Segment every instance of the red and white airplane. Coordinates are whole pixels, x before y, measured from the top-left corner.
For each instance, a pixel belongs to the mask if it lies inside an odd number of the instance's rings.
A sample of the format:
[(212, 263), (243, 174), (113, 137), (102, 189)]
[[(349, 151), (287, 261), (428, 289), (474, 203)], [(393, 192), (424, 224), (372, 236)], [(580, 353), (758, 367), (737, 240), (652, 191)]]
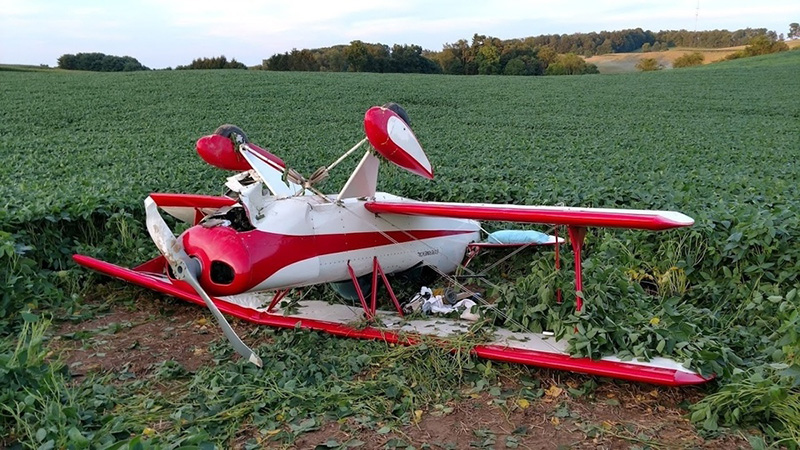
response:
[[(402, 320), (403, 312), (385, 276), (425, 265), (447, 275), (460, 267), (467, 252), (498, 243), (481, 243), (480, 220), (534, 223), (566, 226), (574, 255), (578, 311), (582, 306), (581, 252), (587, 227), (610, 227), (658, 231), (693, 225), (694, 220), (678, 212), (541, 206), (422, 202), (376, 191), (380, 159), (385, 159), (417, 175), (433, 179), (433, 168), (409, 125), (405, 111), (393, 103), (367, 110), (364, 120), (366, 137), (338, 160), (305, 179), (276, 156), (248, 141), (242, 130), (228, 125), (197, 141), (197, 152), (207, 162), (219, 168), (240, 172), (226, 180), (227, 195), (151, 194), (145, 201), (147, 229), (162, 255), (131, 270), (83, 255), (74, 255), (77, 264), (151, 289), (209, 307), (238, 353), (260, 367), (261, 359), (237, 337), (222, 313), (260, 324), (279, 327), (304, 327), (343, 336), (410, 344), (414, 335), (433, 335), (443, 339), (467, 327), (456, 320)], [(612, 356), (597, 360), (569, 357), (565, 343), (545, 334), (514, 332), (498, 328), (490, 342), (474, 347), (476, 355), (497, 360), (667, 385), (701, 384), (709, 379), (675, 361), (659, 357), (646, 361), (624, 361)], [(317, 301), (303, 301), (298, 308), (282, 311), (280, 303), (291, 288), (350, 280), (353, 284), (362, 308)], [(340, 192), (325, 196), (314, 187), (332, 168), (367, 142), (371, 145)], [(377, 310), (375, 301), (379, 275), (387, 289), (397, 311)], [(193, 225), (176, 239), (158, 209)], [(372, 276), (371, 296), (363, 293), (358, 279)], [(372, 321), (365, 329), (355, 324), (365, 316)], [(562, 240), (555, 237), (546, 242), (557, 246)]]

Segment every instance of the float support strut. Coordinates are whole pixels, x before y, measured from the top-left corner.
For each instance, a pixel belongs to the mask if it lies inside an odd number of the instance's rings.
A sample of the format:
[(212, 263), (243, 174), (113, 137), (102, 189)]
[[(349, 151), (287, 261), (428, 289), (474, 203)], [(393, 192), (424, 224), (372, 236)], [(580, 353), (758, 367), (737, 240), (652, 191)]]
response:
[(348, 259), (347, 266), (348, 272), (350, 276), (357, 294), (359, 298), (361, 304), (365, 312), (366, 318), (370, 321), (373, 317), (372, 309), (368, 306), (354, 271), (351, 266)]
[(284, 298), (289, 291), (289, 289), (283, 289), (285, 290), (280, 290), (276, 292), (273, 296), (272, 300), (267, 310), (267, 312), (272, 312), (273, 308)]
[(390, 297), (394, 304), (400, 316), (403, 317), (402, 309), (391, 287), (385, 274), (376, 257), (373, 257), (373, 267), (371, 293), (371, 304), (368, 305), (354, 271), (348, 260), (347, 268), (355, 289), (366, 315), (367, 319), (373, 319), (376, 313), (377, 293), (377, 278), (379, 274), (383, 282), (386, 287)]
[(568, 226), (568, 233), (574, 256), (575, 272), (576, 302), (576, 312), (580, 312), (582, 308), (583, 304), (582, 279), (582, 268), (581, 264), (582, 260), (582, 249), (587, 229), (585, 227), (573, 226)]
[(371, 305), (373, 316), (376, 311), (377, 277), (379, 273), (383, 282), (387, 289), (388, 293), (401, 318), (404, 316), (400, 305), (391, 287), (385, 274), (376, 257), (373, 257), (372, 298), (372, 303)]
[[(555, 246), (555, 266), (556, 272), (560, 272), (560, 244), (558, 235), (559, 227), (557, 224), (554, 228)], [(558, 288), (556, 294), (557, 303), (560, 304), (562, 303), (562, 293), (560, 288)]]

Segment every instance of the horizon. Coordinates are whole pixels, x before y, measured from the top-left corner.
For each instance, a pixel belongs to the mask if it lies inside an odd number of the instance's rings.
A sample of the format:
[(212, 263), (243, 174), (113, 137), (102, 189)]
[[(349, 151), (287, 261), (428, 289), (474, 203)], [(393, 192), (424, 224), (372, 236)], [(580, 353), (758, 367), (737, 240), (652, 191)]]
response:
[(370, 43), (418, 45), (427, 50), (440, 51), (444, 45), (463, 39), (470, 40), (475, 33), (507, 40), (549, 34), (572, 34), (642, 28), (649, 31), (678, 30), (706, 31), (724, 29), (764, 28), (786, 36), (791, 22), (800, 21), (800, 2), (785, 0), (772, 1), (769, 5), (755, 6), (743, 1), (709, 1), (685, 0), (665, 6), (651, 5), (642, 0), (621, 3), (608, 1), (575, 1), (568, 7), (556, 5), (535, 5), (519, 0), (502, 0), (488, 7), (484, 4), (448, 0), (431, 5), (415, 0), (392, 4), (354, 0), (310, 6), (307, 1), (288, 4), (270, 1), (254, 6), (246, 0), (230, 0), (224, 8), (208, 0), (177, 0), (164, 4), (154, 0), (131, 0), (108, 5), (98, 0), (79, 0), (66, 4), (53, 0), (0, 0), (0, 63), (55, 66), (61, 54), (94, 53), (134, 57), (145, 66), (156, 69), (189, 64), (195, 59), (221, 56), (254, 66), (273, 55), (306, 48), (311, 49), (345, 45), (356, 39)]

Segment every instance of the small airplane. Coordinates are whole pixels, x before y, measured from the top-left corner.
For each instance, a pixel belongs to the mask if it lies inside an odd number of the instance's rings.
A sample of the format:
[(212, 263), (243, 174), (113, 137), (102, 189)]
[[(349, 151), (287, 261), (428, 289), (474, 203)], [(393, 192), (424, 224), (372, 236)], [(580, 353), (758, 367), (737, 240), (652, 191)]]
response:
[[(380, 161), (384, 159), (414, 174), (430, 179), (434, 177), (432, 166), (412, 130), (407, 112), (395, 103), (370, 108), (363, 119), (366, 137), (328, 166), (319, 168), (309, 179), (289, 167), (280, 158), (249, 141), (242, 129), (224, 124), (211, 135), (198, 139), (196, 147), (200, 157), (215, 167), (238, 172), (227, 179), (224, 196), (154, 193), (145, 199), (146, 227), (161, 255), (131, 270), (83, 255), (74, 255), (75, 262), (98, 272), (198, 304), (207, 305), (237, 352), (259, 367), (263, 361), (237, 336), (222, 313), (267, 326), (293, 328), (298, 326), (342, 336), (413, 345), (415, 336), (432, 335), (441, 340), (466, 329), (458, 319), (407, 320), (386, 276), (425, 267), (445, 276), (462, 268), (481, 248), (555, 245), (556, 252), (564, 239), (552, 235), (537, 241), (527, 239), (482, 241), (480, 220), (566, 226), (575, 262), (576, 310), (583, 306), (581, 259), (585, 233), (590, 226), (660, 231), (693, 225), (693, 219), (678, 212), (665, 211), (469, 203), (424, 202), (376, 191)], [(490, 342), (473, 347), (476, 355), (495, 360), (673, 386), (704, 383), (710, 379), (666, 357), (625, 361), (613, 356), (596, 359), (570, 357), (565, 344), (547, 333), (514, 332), (497, 328)], [(297, 309), (280, 306), (290, 289), (324, 283), (351, 284), (361, 307), (305, 299)], [(338, 164), (365, 144), (371, 144), (339, 193), (327, 196), (315, 187)], [(376, 303), (379, 275), (397, 311), (377, 310)], [(159, 209), (192, 226), (176, 238), (160, 214)]]

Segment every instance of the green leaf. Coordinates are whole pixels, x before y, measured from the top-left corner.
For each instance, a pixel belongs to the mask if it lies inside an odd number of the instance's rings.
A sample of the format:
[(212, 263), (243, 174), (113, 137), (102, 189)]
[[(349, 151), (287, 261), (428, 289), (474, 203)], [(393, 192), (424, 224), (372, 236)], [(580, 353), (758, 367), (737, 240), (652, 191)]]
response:
[(71, 427), (68, 432), (67, 435), (73, 445), (77, 448), (84, 448), (88, 447), (89, 441), (76, 427)]
[(747, 438), (748, 442), (751, 446), (752, 450), (766, 450), (767, 446), (766, 442), (761, 436), (749, 435)]
[(715, 415), (709, 415), (703, 423), (702, 427), (706, 430), (711, 431), (715, 431), (718, 429), (717, 418)]

